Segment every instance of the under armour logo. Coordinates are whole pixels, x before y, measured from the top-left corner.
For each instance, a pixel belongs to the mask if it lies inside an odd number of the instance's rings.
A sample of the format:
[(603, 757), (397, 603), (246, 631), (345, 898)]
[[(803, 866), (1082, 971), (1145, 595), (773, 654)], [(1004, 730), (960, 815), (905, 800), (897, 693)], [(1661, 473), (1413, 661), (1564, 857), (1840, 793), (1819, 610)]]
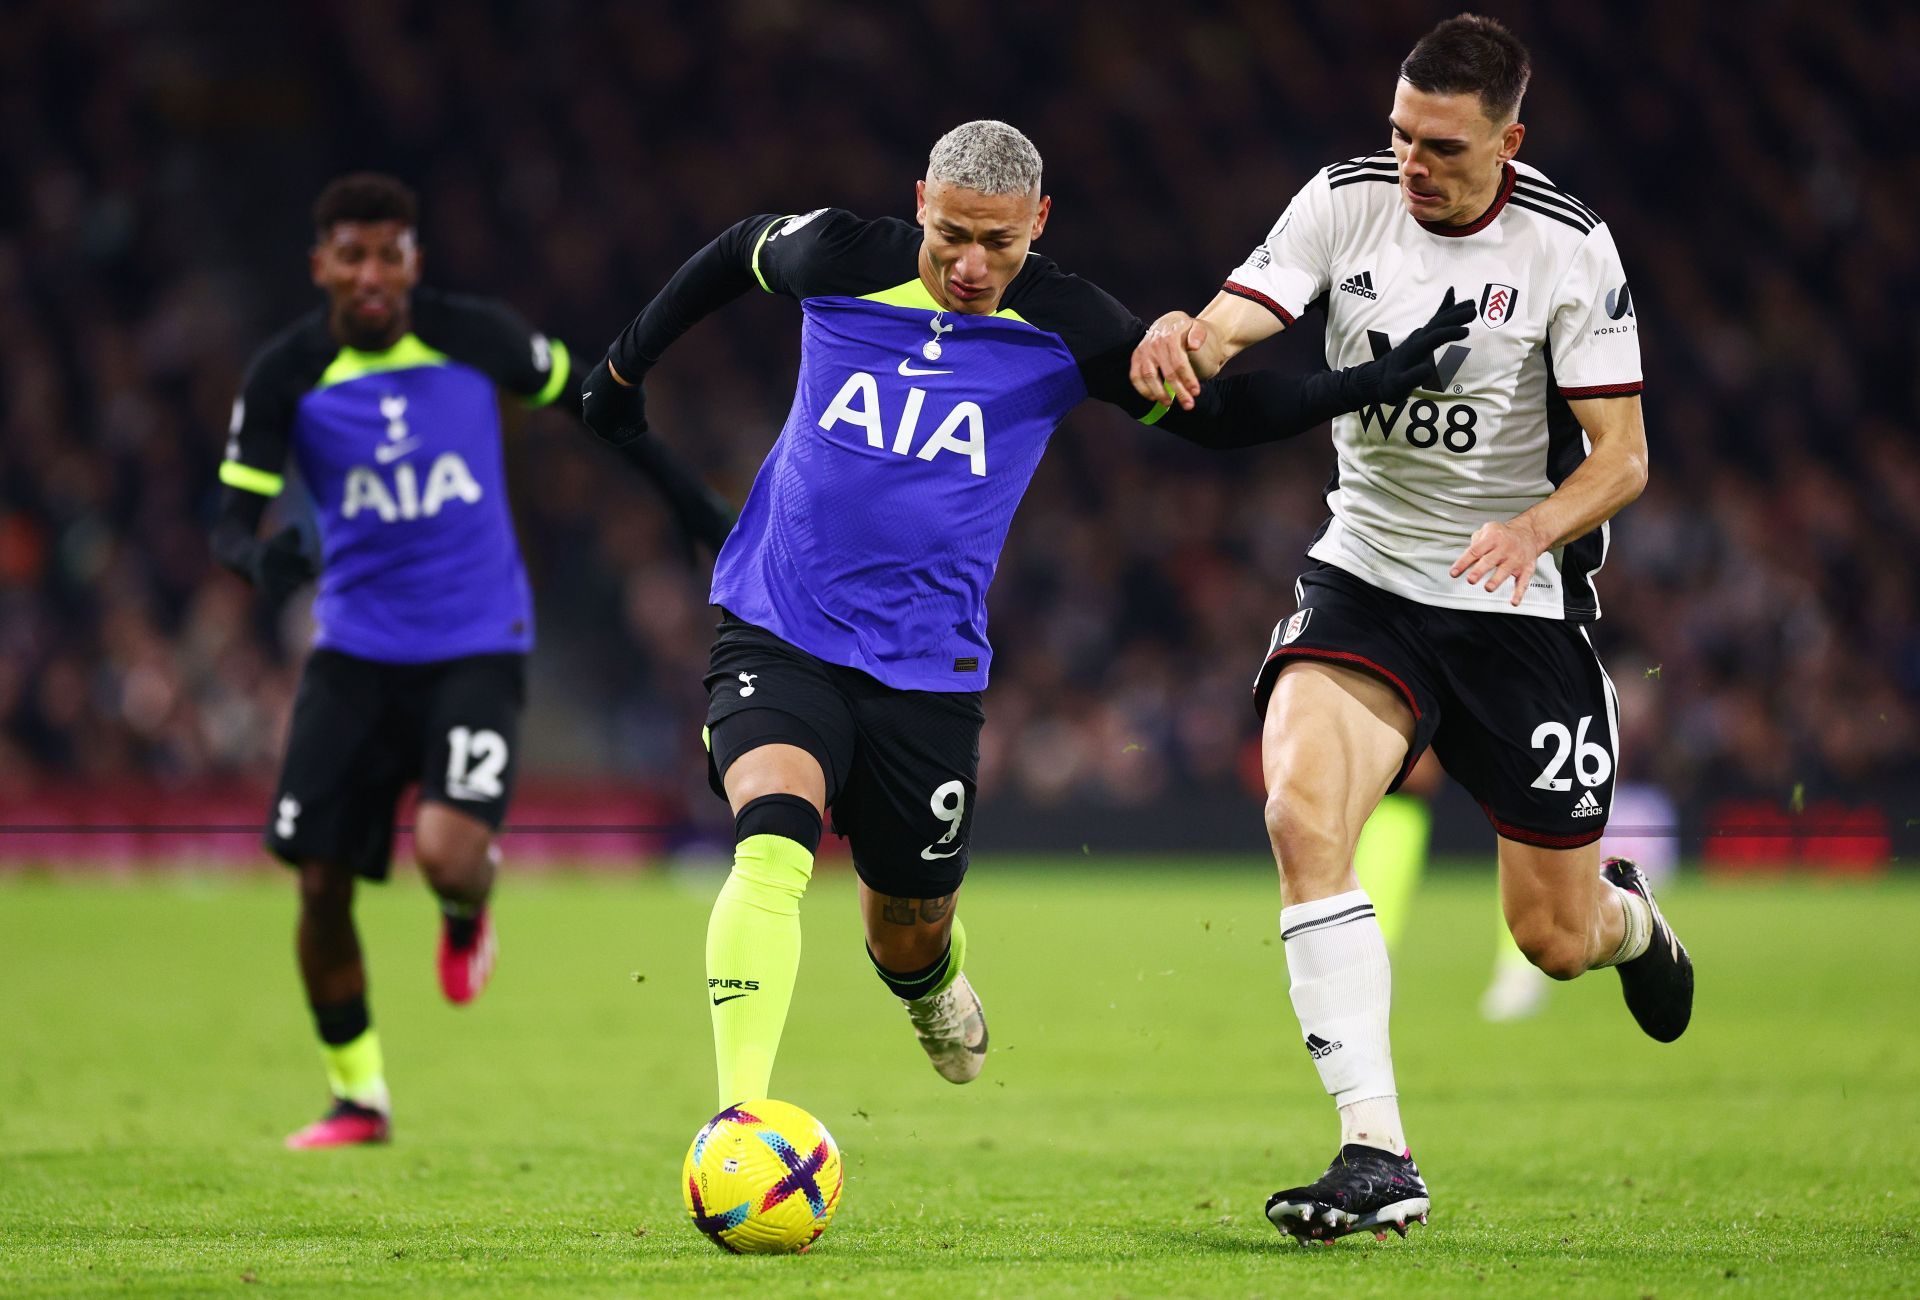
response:
[(292, 838), (296, 831), (296, 822), (302, 808), (297, 800), (289, 795), (280, 799), (277, 806), (277, 818), (274, 829), (277, 836), (283, 840)]
[(738, 674), (738, 678), (743, 684), (740, 694), (743, 699), (755, 693), (756, 688), (752, 684), (753, 680), (760, 675), (745, 673)]
[(955, 328), (951, 324), (944, 325), (940, 322), (942, 313), (937, 313), (928, 325), (934, 334), (934, 338), (923, 344), (922, 353), (926, 360), (938, 360), (942, 353), (941, 337)]

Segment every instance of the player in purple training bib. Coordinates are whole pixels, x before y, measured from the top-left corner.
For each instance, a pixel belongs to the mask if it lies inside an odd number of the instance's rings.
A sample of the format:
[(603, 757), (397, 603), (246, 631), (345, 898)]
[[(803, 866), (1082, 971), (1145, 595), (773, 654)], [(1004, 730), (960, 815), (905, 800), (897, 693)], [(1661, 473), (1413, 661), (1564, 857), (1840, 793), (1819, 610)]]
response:
[[(351, 908), (356, 876), (385, 879), (397, 800), (409, 783), (422, 787), (414, 843), (421, 870), (444, 910), (438, 971), (445, 996), (457, 1005), (476, 997), (492, 971), (496, 944), (487, 905), (498, 855), (492, 841), (508, 806), (533, 620), (528, 584), (509, 515), (497, 404), (501, 390), (534, 407), (575, 400), (579, 387), (563, 343), (534, 332), (501, 304), (421, 290), (414, 194), (394, 178), (357, 173), (331, 183), (316, 202), (312, 278), (328, 299), (257, 353), (234, 408), (213, 546), (221, 561), (278, 600), (317, 572), (296, 526), (261, 541), (258, 527), (292, 457), (313, 501), (321, 540), (315, 647), (302, 675), (283, 772), (271, 808), (266, 846), (300, 873), (299, 963), (322, 1045), (333, 1102), (325, 1118), (287, 1139), (297, 1149), (387, 1140), (390, 1107)], [(662, 486), (685, 528), (717, 548), (727, 529), (727, 511), (658, 443), (635, 439), (627, 453)]]
[(748, 217), (691, 259), (622, 335), (585, 384), (586, 422), (615, 444), (646, 431), (640, 384), (668, 347), (702, 317), (755, 288), (800, 302), (803, 354), (793, 406), (717, 564), (711, 596), (723, 615), (708, 677), (710, 778), (736, 814), (736, 860), (709, 922), (707, 972), (722, 1105), (765, 1096), (798, 969), (799, 911), (828, 810), (853, 849), (869, 954), (941, 1076), (959, 1084), (978, 1076), (988, 1042), (982, 1006), (962, 971), (966, 936), (954, 913), (968, 858), (983, 691), (992, 665), (985, 600), (1013, 514), (1062, 416), (1091, 396), (1203, 446), (1242, 447), (1286, 437), (1375, 400), (1398, 401), (1434, 373), (1434, 348), (1460, 336), (1468, 309), (1442, 313), (1376, 362), (1298, 378), (1261, 370), (1209, 385), (1191, 411), (1142, 400), (1129, 386), (1128, 360), (1145, 327), (1110, 295), (1029, 250), (1049, 217), (1037, 149), (1006, 123), (976, 120), (941, 138), (916, 189), (917, 221), (864, 220), (841, 209)]

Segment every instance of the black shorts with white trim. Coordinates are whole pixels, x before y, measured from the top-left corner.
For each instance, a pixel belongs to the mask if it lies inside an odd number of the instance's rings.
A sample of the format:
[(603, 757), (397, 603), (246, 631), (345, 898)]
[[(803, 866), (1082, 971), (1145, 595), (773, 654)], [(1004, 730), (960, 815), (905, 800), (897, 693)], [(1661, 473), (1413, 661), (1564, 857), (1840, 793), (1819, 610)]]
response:
[(518, 727), (525, 700), (526, 656), (516, 653), (488, 654), (412, 664), (377, 662), (322, 648), (308, 656), (295, 700), (287, 750), (263, 839), (268, 850), (291, 866), (314, 861), (375, 881), (388, 876), (396, 809), (407, 787), (417, 782), (421, 800), (443, 804), (498, 829), (507, 814), (517, 771)]
[(829, 663), (763, 629), (725, 613), (713, 644), (706, 684), (709, 693), (708, 732), (710, 786), (723, 797), (725, 772), (745, 754), (769, 744), (790, 744), (814, 756), (824, 773), (832, 831), (848, 839), (857, 873), (874, 892), (902, 898), (938, 898), (957, 890), (968, 869), (983, 712), (980, 693), (915, 691), (890, 687), (858, 669)]
[(1562, 620), (1430, 606), (1393, 594), (1329, 564), (1315, 563), (1297, 582), (1298, 609), (1278, 624), (1255, 684), (1255, 707), (1263, 718), (1278, 675), (1290, 662), (1319, 661), (1366, 671), (1391, 685), (1415, 718), (1412, 740), (1392, 787), (1396, 789), (1429, 744), (1448, 773), (1477, 799), (1498, 835), (1547, 849), (1579, 847), (1599, 840), (1608, 818), (1618, 762), (1618, 700), (1583, 627)]

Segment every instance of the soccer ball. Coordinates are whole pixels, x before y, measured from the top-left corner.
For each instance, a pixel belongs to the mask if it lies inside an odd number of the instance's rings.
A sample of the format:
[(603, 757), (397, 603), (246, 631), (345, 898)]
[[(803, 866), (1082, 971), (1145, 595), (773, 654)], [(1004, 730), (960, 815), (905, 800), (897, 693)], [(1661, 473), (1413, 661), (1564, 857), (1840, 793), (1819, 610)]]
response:
[(801, 1108), (778, 1100), (755, 1100), (729, 1106), (709, 1120), (696, 1135), (683, 1164), (683, 1196), (693, 1224), (720, 1248), (731, 1253), (767, 1254), (804, 1252), (829, 1227), (843, 1187), (843, 1166), (837, 1146), (823, 1124)]

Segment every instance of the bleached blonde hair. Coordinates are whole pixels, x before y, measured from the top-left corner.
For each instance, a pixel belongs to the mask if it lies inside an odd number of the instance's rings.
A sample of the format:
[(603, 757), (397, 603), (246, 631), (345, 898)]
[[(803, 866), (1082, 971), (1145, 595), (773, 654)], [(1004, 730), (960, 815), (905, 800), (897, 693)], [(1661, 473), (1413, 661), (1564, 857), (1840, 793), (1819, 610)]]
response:
[(1027, 194), (1039, 189), (1043, 164), (1037, 148), (1022, 132), (1000, 120), (982, 119), (965, 123), (947, 132), (934, 145), (929, 158), (926, 180), (970, 189), (986, 195)]

